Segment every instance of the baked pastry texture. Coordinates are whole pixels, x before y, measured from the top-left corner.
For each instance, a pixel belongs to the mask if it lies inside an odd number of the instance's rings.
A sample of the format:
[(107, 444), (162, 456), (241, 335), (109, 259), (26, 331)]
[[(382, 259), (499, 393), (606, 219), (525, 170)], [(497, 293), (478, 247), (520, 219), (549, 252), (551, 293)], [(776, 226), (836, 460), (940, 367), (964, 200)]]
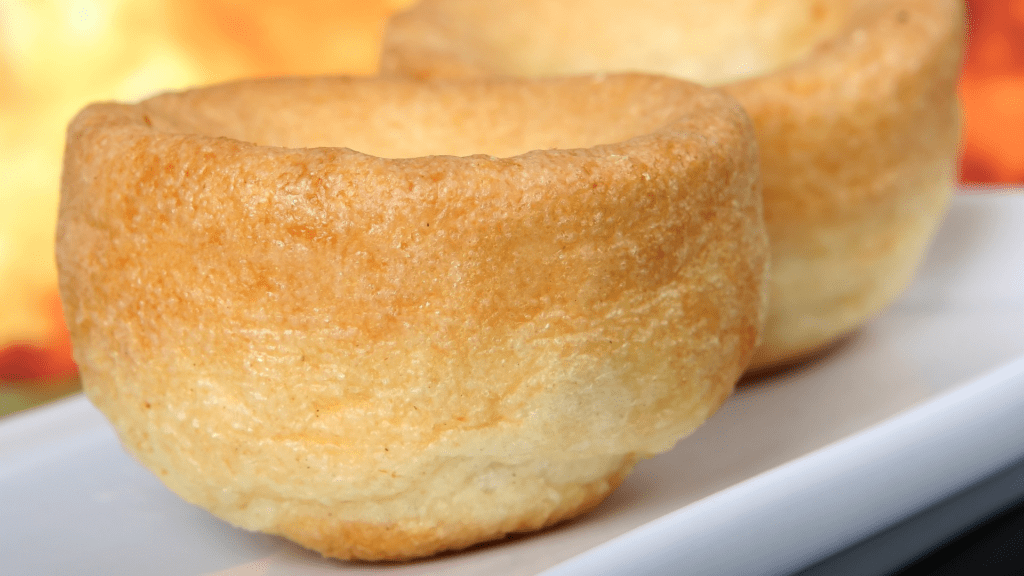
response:
[(664, 0), (425, 0), (389, 21), (380, 65), (384, 74), (423, 77), (496, 75), (527, 76), (626, 70), (665, 74), (717, 86), (738, 99), (753, 119), (760, 147), (766, 221), (771, 241), (772, 278), (769, 316), (762, 341), (751, 366), (752, 372), (801, 359), (856, 328), (895, 299), (907, 285), (946, 208), (953, 184), (959, 124), (955, 90), (964, 35), (964, 7), (960, 0), (730, 0), (719, 2)]
[(546, 526), (589, 510), (619, 484), (637, 459), (668, 449), (707, 418), (730, 393), (753, 352), (765, 311), (767, 245), (757, 178), (757, 152), (749, 120), (732, 98), (685, 82), (640, 74), (565, 79), (444, 81), (318, 78), (246, 81), (158, 96), (134, 105), (104, 103), (87, 106), (69, 126), (56, 248), (65, 313), (86, 394), (112, 421), (126, 448), (178, 494), (241, 527), (280, 534), (333, 558), (409, 559)]

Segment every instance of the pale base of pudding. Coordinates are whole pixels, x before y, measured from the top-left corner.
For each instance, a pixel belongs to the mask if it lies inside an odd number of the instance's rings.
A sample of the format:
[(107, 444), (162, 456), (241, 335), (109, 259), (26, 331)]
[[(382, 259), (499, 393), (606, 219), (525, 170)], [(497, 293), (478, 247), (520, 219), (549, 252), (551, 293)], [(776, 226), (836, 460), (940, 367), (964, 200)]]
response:
[[(815, 235), (800, 233), (788, 243), (781, 238), (773, 242), (771, 305), (761, 345), (755, 352), (748, 370), (758, 372), (789, 365), (811, 358), (860, 326), (897, 299), (913, 279), (920, 261), (944, 216), (951, 196), (950, 178), (941, 172), (934, 183), (921, 185), (910, 198), (864, 215), (853, 225), (828, 229), (820, 228)], [(866, 229), (876, 230), (875, 234), (865, 234)]]

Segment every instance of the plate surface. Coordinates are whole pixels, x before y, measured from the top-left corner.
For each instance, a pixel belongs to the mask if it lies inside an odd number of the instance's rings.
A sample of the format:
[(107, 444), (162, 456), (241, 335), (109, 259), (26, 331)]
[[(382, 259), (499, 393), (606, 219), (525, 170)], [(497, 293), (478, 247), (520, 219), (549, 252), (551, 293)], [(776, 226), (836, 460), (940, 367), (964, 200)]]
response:
[(540, 574), (657, 574), (684, 567), (693, 574), (784, 574), (828, 555), (1024, 458), (1024, 294), (1024, 195), (958, 196), (915, 283), (899, 302), (817, 362), (745, 384), (707, 424), (668, 453), (641, 463), (620, 489), (591, 514), (551, 530), (412, 564), (366, 565), (325, 560), (279, 538), (237, 530), (177, 498), (124, 453), (103, 417), (81, 396), (0, 420), (0, 573), (27, 575), (205, 574), (223, 576), (353, 574), (486, 574), (490, 576)]

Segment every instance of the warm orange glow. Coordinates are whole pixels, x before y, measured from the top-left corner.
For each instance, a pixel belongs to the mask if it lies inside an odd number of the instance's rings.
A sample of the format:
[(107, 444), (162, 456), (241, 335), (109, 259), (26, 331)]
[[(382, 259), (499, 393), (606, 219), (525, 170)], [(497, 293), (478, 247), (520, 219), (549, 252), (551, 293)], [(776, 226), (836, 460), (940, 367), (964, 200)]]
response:
[(55, 290), (40, 304), (41, 311), (48, 319), (45, 339), (37, 342), (17, 342), (0, 349), (0, 380), (25, 380), (46, 378), (51, 380), (71, 377), (76, 374), (77, 369), (71, 355), (71, 342), (62, 317), (59, 297)]
[[(0, 233), (0, 380), (66, 375), (74, 370), (66, 333), (55, 307), (56, 281), (52, 251), (64, 127), (76, 111), (90, 101), (106, 99), (132, 100), (160, 91), (240, 77), (292, 74), (370, 74), (376, 66), (380, 35), (388, 15), (414, 0), (270, 0), (252, 3), (242, 0), (0, 0)], [(1024, 0), (968, 0), (971, 23), (970, 45), (960, 88), (966, 120), (960, 178), (965, 182), (1024, 182)]]
[(182, 0), (175, 3), (170, 18), (171, 38), (218, 77), (340, 73), (372, 74), (376, 68), (380, 37), (385, 22), (395, 5), (411, 3), (379, 0), (349, 0), (296, 2), (292, 0), (266, 0), (256, 3), (238, 0)]
[(965, 116), (960, 179), (970, 183), (1024, 183), (1024, 0), (968, 0), (970, 22), (968, 47), (959, 89)]

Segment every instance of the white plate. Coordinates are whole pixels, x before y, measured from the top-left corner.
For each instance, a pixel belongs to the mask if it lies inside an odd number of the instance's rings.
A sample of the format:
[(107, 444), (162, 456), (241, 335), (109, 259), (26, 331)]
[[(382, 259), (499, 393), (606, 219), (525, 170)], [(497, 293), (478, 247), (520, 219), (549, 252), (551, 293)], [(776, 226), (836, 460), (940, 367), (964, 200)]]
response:
[(641, 463), (620, 489), (590, 515), (548, 531), (416, 563), (375, 565), (328, 561), (278, 538), (239, 531), (176, 498), (123, 452), (105, 421), (81, 396), (0, 421), (0, 573), (26, 575), (204, 574), (229, 575), (378, 574), (529, 575), (674, 573), (683, 567), (691, 574), (784, 574), (844, 547), (1024, 457), (1024, 194), (958, 197), (918, 278), (903, 299), (822, 360), (742, 387), (707, 424), (671, 452)]

